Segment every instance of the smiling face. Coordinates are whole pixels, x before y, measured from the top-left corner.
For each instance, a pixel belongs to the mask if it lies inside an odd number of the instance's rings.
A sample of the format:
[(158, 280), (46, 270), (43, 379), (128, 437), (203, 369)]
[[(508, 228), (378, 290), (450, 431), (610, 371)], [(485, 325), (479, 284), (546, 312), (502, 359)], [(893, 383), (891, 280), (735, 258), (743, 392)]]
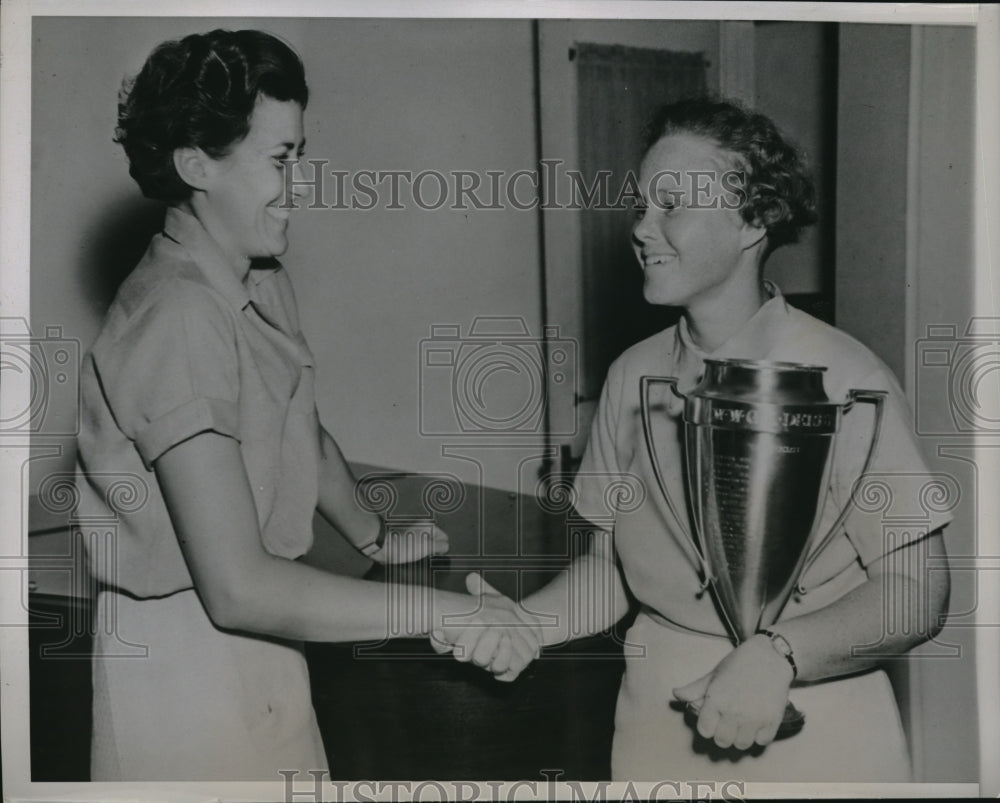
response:
[(236, 266), (249, 259), (282, 255), (288, 247), (287, 230), (290, 210), (285, 202), (285, 162), (298, 160), (304, 147), (302, 107), (295, 101), (279, 101), (261, 95), (250, 120), (250, 128), (246, 137), (233, 145), (227, 155), (219, 159), (208, 159), (205, 165), (206, 177), (197, 201), (199, 217), (209, 232)]
[(710, 140), (694, 134), (678, 133), (664, 136), (648, 151), (641, 165), (639, 183), (645, 205), (633, 227), (633, 248), (644, 273), (644, 296), (650, 304), (690, 307), (749, 290), (759, 279), (757, 273), (764, 232), (746, 224), (732, 202), (733, 157)]

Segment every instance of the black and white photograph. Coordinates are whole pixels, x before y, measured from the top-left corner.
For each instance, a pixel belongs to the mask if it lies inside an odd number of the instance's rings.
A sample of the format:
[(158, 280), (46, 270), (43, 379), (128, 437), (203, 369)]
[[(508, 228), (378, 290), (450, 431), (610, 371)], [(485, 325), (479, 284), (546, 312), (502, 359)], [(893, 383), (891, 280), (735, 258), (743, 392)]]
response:
[(1000, 13), (989, 5), (639, 2), (228, 3), (11, 0), (2, 7), (0, 175), (0, 531), (0, 749), (4, 799), (221, 801), (722, 800), (805, 797), (988, 797), (1000, 794), (1000, 511), (995, 490), (1000, 461), (1000, 227), (1000, 112), (996, 109)]

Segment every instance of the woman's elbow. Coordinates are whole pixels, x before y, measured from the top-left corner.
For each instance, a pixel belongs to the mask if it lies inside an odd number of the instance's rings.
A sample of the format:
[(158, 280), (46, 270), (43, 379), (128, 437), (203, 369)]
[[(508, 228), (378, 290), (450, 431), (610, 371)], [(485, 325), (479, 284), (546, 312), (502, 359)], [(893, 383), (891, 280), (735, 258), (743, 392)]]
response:
[(210, 621), (219, 629), (228, 630), (247, 630), (246, 612), (238, 595), (229, 589), (224, 589), (216, 586), (210, 589), (203, 587), (198, 587), (199, 596)]
[(936, 569), (928, 573), (927, 585), (928, 602), (927, 607), (929, 618), (927, 630), (929, 639), (935, 638), (942, 630), (946, 621), (949, 609), (951, 585), (950, 571), (946, 565), (940, 570)]
[(943, 528), (935, 531), (928, 536), (927, 550), (931, 558), (924, 563), (922, 592), (927, 597), (925, 606), (929, 619), (927, 626), (928, 639), (933, 639), (940, 633), (946, 622), (950, 604), (951, 582), (951, 574), (944, 542)]
[(894, 610), (900, 618), (896, 623), (897, 632), (909, 634), (907, 650), (934, 638), (940, 633), (946, 623), (950, 600), (951, 584), (950, 572), (940, 531), (935, 531), (924, 541), (917, 541), (887, 556), (879, 569), (886, 575), (883, 594), (888, 595), (885, 600), (889, 605), (885, 610)]
[(211, 622), (219, 629), (255, 632), (260, 627), (255, 600), (257, 596), (253, 590), (257, 585), (248, 578), (241, 579), (235, 575), (228, 577), (214, 577), (195, 584), (203, 606)]

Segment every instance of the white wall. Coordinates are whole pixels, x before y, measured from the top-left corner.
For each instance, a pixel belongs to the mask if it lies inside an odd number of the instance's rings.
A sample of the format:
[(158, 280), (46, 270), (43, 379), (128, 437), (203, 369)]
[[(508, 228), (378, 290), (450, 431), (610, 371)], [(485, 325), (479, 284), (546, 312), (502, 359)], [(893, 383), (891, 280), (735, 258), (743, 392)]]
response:
[[(955, 477), (964, 493), (945, 536), (948, 550), (956, 563), (971, 555), (992, 555), (997, 551), (991, 533), (976, 530), (977, 510), (994, 490), (986, 484), (989, 477), (970, 463), (969, 437), (934, 437), (927, 433), (927, 411), (938, 416), (947, 412), (949, 397), (939, 368), (925, 368), (919, 358), (919, 339), (926, 336), (928, 325), (951, 324), (961, 338), (973, 313), (975, 270), (973, 250), (973, 223), (975, 32), (973, 28), (917, 27), (911, 43), (911, 158), (908, 186), (908, 203), (906, 379), (912, 398), (920, 402), (918, 426), (933, 469)], [(920, 736), (917, 746), (925, 778), (936, 780), (968, 780), (975, 777), (976, 759), (969, 735), (978, 717), (995, 714), (978, 706), (973, 692), (975, 677), (974, 615), (985, 617), (979, 621), (996, 622), (988, 612), (964, 615), (981, 605), (981, 573), (956, 568), (952, 573), (952, 622), (937, 640), (961, 651), (959, 657), (912, 661), (911, 680), (914, 715)], [(984, 398), (987, 410), (996, 410), (996, 379)], [(954, 431), (950, 419), (942, 429)], [(974, 342), (962, 337), (966, 344), (978, 349)]]
[[(421, 390), (433, 405), (452, 404), (446, 371), (421, 378), (420, 345), (434, 324), (460, 324), (463, 333), (476, 316), (520, 316), (533, 336), (541, 333), (541, 285), (538, 211), (423, 211), (410, 204), (403, 210), (299, 212), (294, 243), (285, 261), (295, 268), (303, 321), (321, 369), (317, 387), (321, 413), (350, 458), (371, 464), (418, 471), (446, 470), (470, 480), (480, 480), (473, 464), (441, 457), (442, 446), (469, 440), (420, 435), (418, 409)], [(535, 169), (536, 160), (531, 21), (358, 21), (311, 24), (301, 43), (315, 92), (309, 108), (308, 157), (327, 157), (340, 169), (475, 171)], [(483, 482), (503, 488), (516, 488), (516, 473), (506, 466), (509, 456), (490, 450), (483, 455)], [(485, 386), (493, 398), (524, 389), (497, 377)], [(542, 433), (525, 433), (524, 442), (542, 444)], [(433, 183), (426, 185), (431, 202), (437, 193)]]
[(824, 144), (833, 115), (827, 113), (827, 98), (835, 89), (835, 79), (826, 73), (826, 39), (823, 25), (811, 22), (778, 22), (754, 25), (755, 87), (755, 108), (775, 121), (781, 130), (802, 149), (813, 170), (819, 204), (817, 225), (807, 228), (797, 246), (779, 249), (768, 260), (765, 274), (787, 294), (823, 292), (824, 288), (823, 268), (828, 256), (824, 252), (833, 223), (833, 210), (823, 206), (827, 190), (824, 157)]
[[(986, 489), (967, 448), (971, 438), (956, 432), (951, 422), (948, 369), (919, 364), (919, 342), (930, 325), (953, 325), (963, 335), (973, 309), (972, 134), (975, 53), (973, 29), (842, 24), (840, 34), (840, 79), (836, 288), (838, 325), (867, 343), (891, 366), (918, 405), (915, 425), (931, 469), (953, 479), (962, 494), (945, 535), (948, 552), (958, 561), (987, 552), (975, 527), (977, 506)], [(952, 573), (951, 621), (934, 643), (919, 648), (897, 672), (903, 693), (903, 715), (908, 724), (919, 781), (972, 781), (977, 780), (975, 658), (972, 622), (979, 595), (976, 572), (961, 569)], [(951, 456), (938, 451), (946, 443)]]
[(868, 344), (902, 378), (905, 370), (905, 318), (906, 184), (910, 58), (910, 28), (905, 26), (842, 25), (840, 34), (837, 181), (836, 297), (838, 325)]

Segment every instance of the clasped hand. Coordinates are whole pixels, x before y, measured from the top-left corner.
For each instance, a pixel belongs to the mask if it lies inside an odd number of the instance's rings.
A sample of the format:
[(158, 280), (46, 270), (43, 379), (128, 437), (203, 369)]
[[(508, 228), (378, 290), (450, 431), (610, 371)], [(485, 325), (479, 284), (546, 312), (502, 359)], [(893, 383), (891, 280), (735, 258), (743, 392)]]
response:
[(719, 747), (749, 750), (754, 744), (765, 746), (774, 740), (783, 717), (794, 672), (788, 662), (773, 649), (766, 636), (759, 635), (748, 639), (727, 655), (712, 671), (686, 686), (674, 689), (674, 696), (685, 703), (701, 701), (696, 730), (700, 735), (715, 742)]
[(495, 589), (476, 572), (466, 576), (466, 586), (469, 593), (479, 599), (479, 608), (458, 624), (445, 626), (442, 622), (431, 634), (431, 644), (440, 655), (451, 652), (458, 661), (471, 662), (491, 672), (499, 680), (509, 682), (517, 678), (530, 662), (539, 656), (542, 642), (539, 621), (523, 610), (512, 600)]

